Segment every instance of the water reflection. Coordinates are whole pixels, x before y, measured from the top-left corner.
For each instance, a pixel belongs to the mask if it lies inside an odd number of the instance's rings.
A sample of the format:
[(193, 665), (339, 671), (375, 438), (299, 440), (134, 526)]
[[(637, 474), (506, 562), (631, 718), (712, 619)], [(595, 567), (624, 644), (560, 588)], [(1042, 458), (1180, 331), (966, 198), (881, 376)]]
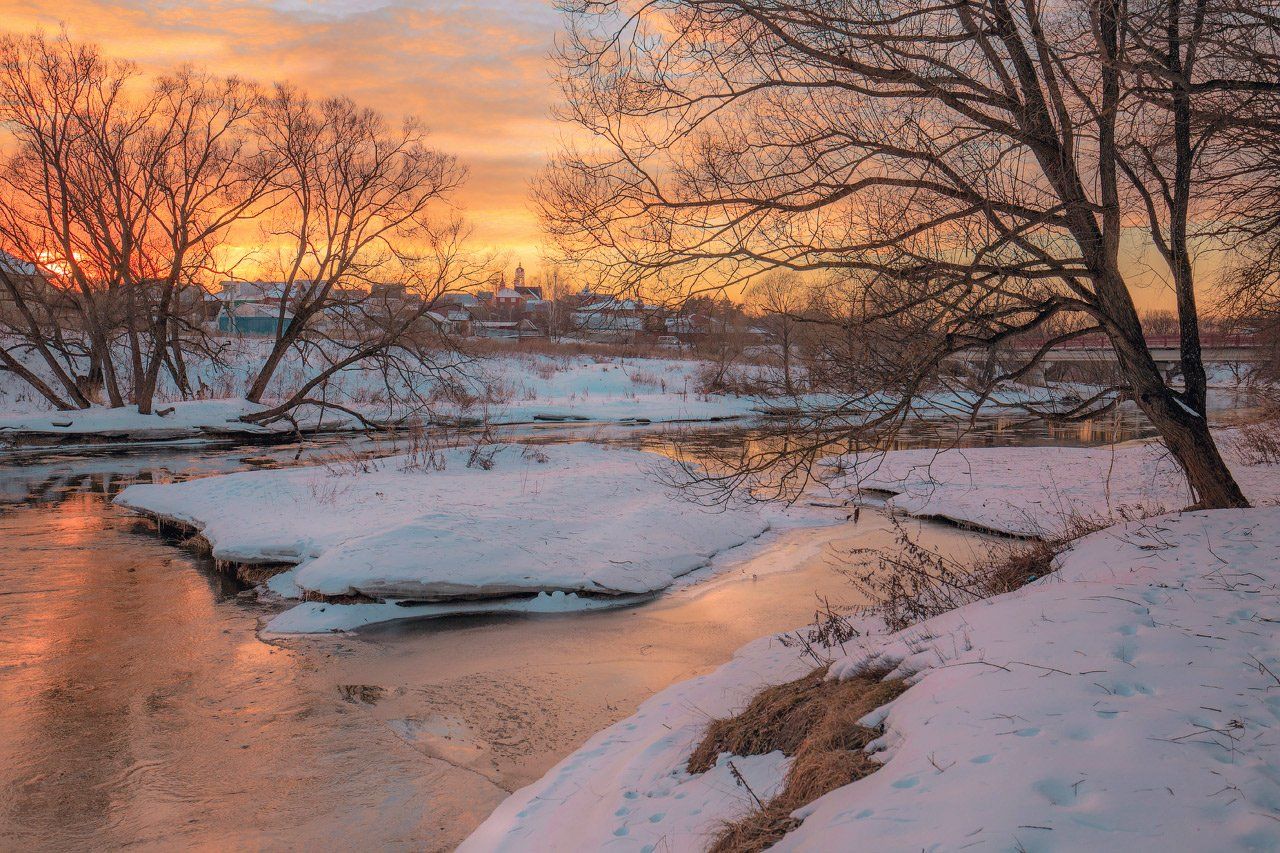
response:
[[(170, 546), (107, 500), (125, 485), (314, 461), (336, 451), (380, 454), (395, 451), (396, 442), (361, 438), (349, 446), (322, 441), (301, 447), (155, 447), (128, 452), (30, 453), (0, 459), (0, 781), (0, 848), (159, 847), (367, 847), (449, 849), (511, 789), (534, 779), (593, 732), (668, 684), (709, 670), (756, 636), (796, 627), (812, 618), (816, 594), (849, 603), (853, 592), (833, 566), (841, 549), (889, 544), (892, 533), (879, 517), (788, 535), (726, 573), (631, 610), (566, 617), (466, 619), (392, 626), (353, 637), (320, 637), (271, 646), (253, 633), (263, 609), (199, 556)], [(514, 430), (506, 440), (594, 440), (653, 449), (720, 447), (750, 439), (750, 430), (603, 429)], [(1097, 443), (1142, 435), (1142, 424), (1123, 418), (1061, 430), (985, 422), (964, 440), (993, 443)], [(919, 526), (929, 543), (962, 555), (976, 537), (939, 527)], [(934, 427), (900, 440), (925, 443), (947, 438)]]

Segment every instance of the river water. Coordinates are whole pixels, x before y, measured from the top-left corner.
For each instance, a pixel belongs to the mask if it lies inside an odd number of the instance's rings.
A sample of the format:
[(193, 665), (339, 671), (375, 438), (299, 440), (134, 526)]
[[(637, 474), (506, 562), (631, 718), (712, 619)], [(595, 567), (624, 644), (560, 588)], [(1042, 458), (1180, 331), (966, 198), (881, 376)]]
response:
[[(347, 635), (264, 642), (254, 633), (267, 608), (192, 551), (158, 537), (149, 525), (111, 506), (109, 498), (125, 485), (286, 464), (326, 448), (157, 446), (114, 452), (70, 451), (0, 456), (0, 849), (202, 848), (307, 849), (332, 847), (450, 849), (512, 790), (533, 780), (596, 731), (633, 711), (645, 698), (674, 682), (711, 670), (751, 639), (811, 622), (819, 595), (841, 605), (858, 601), (839, 569), (848, 548), (890, 546), (893, 530), (879, 513), (770, 537), (728, 562), (724, 571), (636, 608), (579, 615), (456, 619), (403, 624)], [(1067, 434), (985, 422), (969, 441), (987, 443), (1096, 443), (1142, 435), (1142, 423), (1121, 418), (1074, 428)], [(590, 438), (658, 450), (743, 440), (735, 431), (610, 430)], [(976, 535), (928, 523), (911, 525), (924, 544), (964, 557), (984, 545)], [(565, 430), (539, 437), (583, 438)]]

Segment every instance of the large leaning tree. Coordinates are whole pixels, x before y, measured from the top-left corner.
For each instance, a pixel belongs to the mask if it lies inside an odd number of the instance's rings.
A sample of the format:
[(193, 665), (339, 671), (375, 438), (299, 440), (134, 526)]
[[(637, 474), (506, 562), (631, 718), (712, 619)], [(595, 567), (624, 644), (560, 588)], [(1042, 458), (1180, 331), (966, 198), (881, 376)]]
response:
[[(1253, 0), (561, 0), (569, 22), (560, 52), (566, 117), (586, 130), (549, 165), (536, 191), (544, 222), (566, 257), (621, 288), (655, 280), (694, 291), (711, 280), (730, 287), (779, 269), (836, 280), (848, 311), (829, 315), (861, 362), (849, 375), (869, 376), (900, 403), (840, 428), (860, 431), (897, 422), (950, 364), (1001, 350), (989, 388), (1028, 377), (1051, 348), (1084, 337), (1106, 340), (1118, 364), (1115, 387), (1040, 411), (1058, 419), (1091, 417), (1129, 399), (1142, 409), (1184, 470), (1201, 507), (1246, 505), (1208, 429), (1196, 286), (1197, 253), (1221, 247), (1244, 218), (1239, 183), (1277, 104), (1276, 42), (1280, 4)], [(1181, 378), (1170, 381), (1151, 359), (1135, 305), (1135, 247), (1152, 247), (1158, 274), (1175, 292), (1181, 352)], [(804, 449), (798, 441), (777, 456)]]

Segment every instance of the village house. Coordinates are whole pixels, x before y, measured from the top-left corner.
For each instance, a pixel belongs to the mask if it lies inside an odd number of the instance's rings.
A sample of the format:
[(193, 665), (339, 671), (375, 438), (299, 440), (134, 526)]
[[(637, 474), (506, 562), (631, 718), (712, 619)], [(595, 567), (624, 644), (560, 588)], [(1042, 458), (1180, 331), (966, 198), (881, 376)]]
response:
[[(225, 306), (233, 306), (247, 303), (278, 306), (282, 303), (291, 289), (289, 282), (271, 281), (225, 281), (220, 284), (219, 297)], [(298, 282), (293, 287), (305, 286), (307, 282)]]
[(618, 339), (633, 340), (650, 330), (651, 326), (659, 322), (659, 309), (635, 300), (608, 295), (590, 302), (586, 297), (597, 296), (584, 288), (578, 299), (579, 305), (572, 313), (573, 326), (591, 337), (601, 339)]
[[(276, 335), (278, 326), (287, 329), (293, 320), (293, 313), (286, 308), (281, 317), (281, 308), (292, 289), (288, 282), (270, 281), (223, 281), (216, 296), (222, 304), (217, 316), (217, 331), (226, 334), (260, 336)], [(305, 286), (305, 283), (295, 283), (294, 287)]]
[(498, 274), (494, 290), (488, 304), (505, 320), (517, 319), (525, 314), (539, 310), (543, 302), (543, 291), (541, 287), (527, 285), (525, 269), (517, 264), (510, 286), (506, 282), (504, 273)]

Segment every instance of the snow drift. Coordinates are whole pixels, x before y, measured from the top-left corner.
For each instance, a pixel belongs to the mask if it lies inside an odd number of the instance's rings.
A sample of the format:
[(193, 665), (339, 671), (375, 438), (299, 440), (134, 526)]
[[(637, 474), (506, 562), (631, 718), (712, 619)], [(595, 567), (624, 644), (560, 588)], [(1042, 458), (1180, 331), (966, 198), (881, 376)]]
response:
[(172, 484), (130, 486), (115, 499), (119, 505), (197, 528), (211, 545), (215, 559), (240, 563), (294, 563), (289, 579), (300, 593), (331, 598), (356, 595), (384, 601), (435, 602), (554, 592), (598, 596), (648, 595), (669, 586), (675, 578), (707, 564), (713, 555), (759, 535), (769, 526), (758, 512), (742, 509), (709, 512), (671, 495), (656, 476), (674, 464), (654, 454), (579, 444), (534, 448), (508, 447), (497, 450), (490, 470), (467, 466), (469, 450), (441, 451), (433, 463), (444, 470), (411, 466), (407, 457), (349, 462), (343, 465), (239, 473)]

